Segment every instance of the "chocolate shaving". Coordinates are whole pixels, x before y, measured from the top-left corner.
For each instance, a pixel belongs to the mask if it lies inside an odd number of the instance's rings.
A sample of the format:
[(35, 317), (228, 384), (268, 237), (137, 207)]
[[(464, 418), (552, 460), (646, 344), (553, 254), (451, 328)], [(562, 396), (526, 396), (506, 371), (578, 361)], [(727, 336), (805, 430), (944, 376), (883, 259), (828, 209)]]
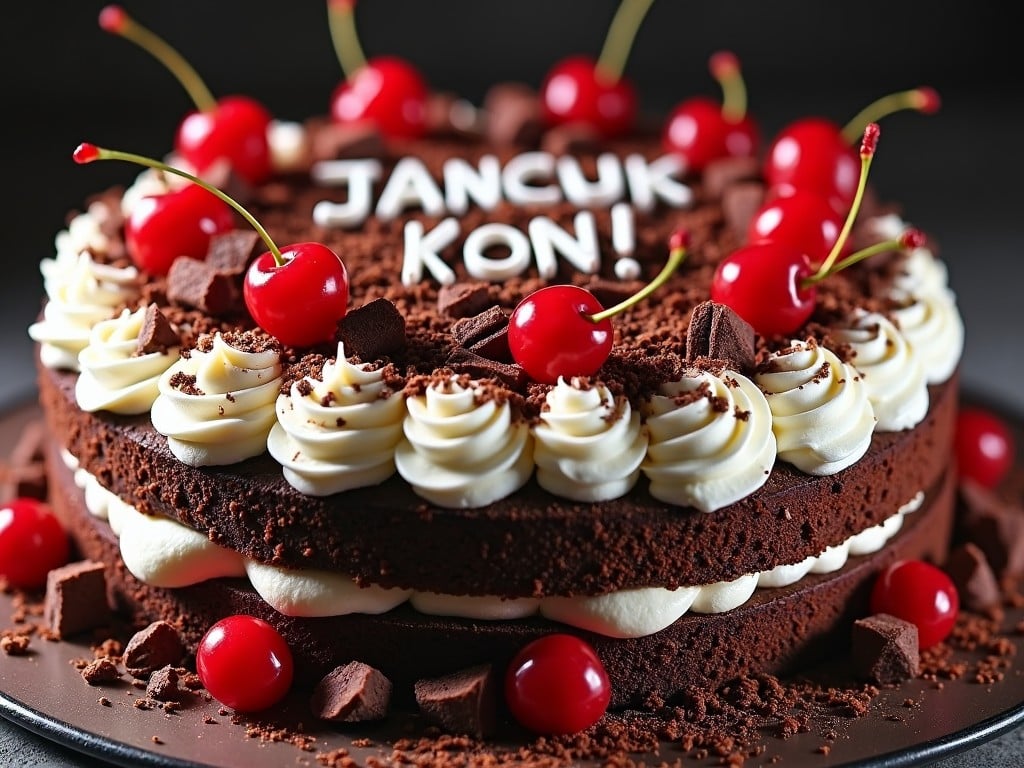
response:
[(383, 719), (388, 713), (392, 689), (392, 682), (380, 671), (362, 662), (354, 661), (336, 668), (319, 681), (313, 692), (310, 704), (313, 714), (321, 719), (339, 722), (363, 722)]
[(970, 611), (983, 612), (998, 605), (1001, 600), (1001, 590), (995, 575), (983, 551), (973, 543), (967, 542), (951, 551), (945, 566), (946, 571), (956, 586), (961, 604)]
[(365, 363), (402, 351), (406, 345), (406, 336), (405, 319), (395, 305), (387, 299), (379, 298), (347, 313), (338, 323), (337, 338), (344, 344), (346, 357), (356, 356)]
[(743, 373), (753, 370), (755, 362), (755, 333), (754, 328), (728, 306), (710, 301), (705, 301), (695, 307), (692, 313), (686, 341), (686, 357), (693, 362), (703, 358), (726, 361), (737, 372)]
[(181, 339), (179, 334), (156, 304), (150, 304), (146, 308), (134, 356), (140, 356), (152, 353), (166, 354), (170, 348), (181, 346)]
[(854, 621), (852, 633), (853, 669), (858, 676), (878, 684), (896, 683), (915, 677), (919, 671), (920, 659), (917, 627), (913, 624), (888, 614), (878, 614)]
[(414, 686), (415, 698), (424, 716), (452, 733), (466, 734), (481, 738), (491, 735), (496, 728), (497, 694), (497, 685), (495, 672), (491, 665), (481, 665), (441, 677), (418, 680)]
[(528, 377), (525, 371), (517, 364), (500, 362), (483, 357), (467, 349), (457, 347), (450, 353), (445, 365), (457, 373), (466, 374), (475, 379), (486, 379), (491, 378), (499, 380), (514, 390), (522, 390), (528, 381)]
[(102, 563), (85, 560), (71, 563), (48, 572), (44, 606), (44, 619), (49, 627), (58, 637), (63, 638), (105, 625), (110, 621), (112, 613), (108, 600), (104, 567)]
[(451, 333), (457, 344), (485, 358), (502, 362), (511, 362), (512, 358), (508, 343), (508, 315), (500, 306), (494, 306), (472, 317), (459, 320), (451, 327)]
[(967, 540), (972, 541), (984, 554), (990, 566), (997, 576), (1018, 576), (1024, 573), (1024, 509), (1000, 498), (992, 491), (972, 481), (962, 481), (959, 490), (959, 497), (963, 510), (961, 522)]

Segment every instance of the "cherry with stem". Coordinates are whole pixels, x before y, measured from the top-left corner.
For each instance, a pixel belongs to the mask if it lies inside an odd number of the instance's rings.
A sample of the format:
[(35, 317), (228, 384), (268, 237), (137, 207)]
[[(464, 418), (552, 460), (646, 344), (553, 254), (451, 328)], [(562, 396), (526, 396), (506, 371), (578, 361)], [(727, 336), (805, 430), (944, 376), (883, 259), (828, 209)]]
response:
[(597, 372), (608, 358), (613, 344), (613, 329), (609, 319), (642, 301), (663, 285), (686, 258), (689, 238), (684, 230), (673, 233), (669, 243), (670, 251), (666, 264), (655, 278), (636, 293), (610, 308), (604, 310), (593, 294), (581, 287), (569, 284), (547, 286), (530, 294), (520, 301), (510, 317), (508, 336), (510, 349), (514, 360), (537, 382), (550, 384), (576, 376), (590, 376)]
[(337, 255), (323, 244), (312, 242), (294, 244), (284, 249), (279, 248), (262, 225), (243, 207), (227, 194), (194, 175), (160, 161), (140, 155), (103, 148), (89, 143), (82, 143), (74, 150), (73, 157), (79, 165), (101, 160), (120, 160), (178, 175), (201, 187), (233, 208), (258, 232), (268, 249), (251, 263), (246, 273), (242, 291), (246, 305), (256, 323), (286, 346), (305, 347), (333, 340), (338, 322), (347, 312), (349, 285), (345, 266)]
[(132, 18), (119, 5), (109, 5), (103, 8), (99, 16), (99, 25), (103, 30), (131, 41), (160, 61), (182, 85), (196, 106), (196, 110), (185, 117), (176, 132), (175, 150), (198, 173), (204, 173), (220, 160), (226, 159), (234, 170), (248, 183), (256, 184), (266, 180), (271, 174), (271, 160), (267, 132), (272, 115), (262, 104), (249, 97), (237, 95), (216, 99), (196, 71), (180, 53), (161, 38)]

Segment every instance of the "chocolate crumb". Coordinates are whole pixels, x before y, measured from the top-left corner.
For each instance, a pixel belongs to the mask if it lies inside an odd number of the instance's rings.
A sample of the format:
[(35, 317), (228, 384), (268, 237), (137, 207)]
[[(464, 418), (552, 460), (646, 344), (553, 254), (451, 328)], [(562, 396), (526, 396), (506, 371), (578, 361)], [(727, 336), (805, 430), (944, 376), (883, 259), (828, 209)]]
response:
[(167, 621), (156, 621), (134, 634), (125, 647), (123, 662), (129, 673), (136, 677), (147, 677), (160, 668), (179, 663), (185, 655), (185, 649), (177, 629)]
[(81, 675), (86, 682), (90, 685), (101, 685), (114, 682), (120, 678), (121, 674), (114, 662), (108, 658), (100, 658), (88, 663), (81, 671)]
[(184, 678), (187, 674), (187, 670), (167, 665), (153, 672), (146, 687), (147, 696), (162, 702), (179, 702), (192, 695), (192, 691), (184, 685)]
[(54, 569), (48, 573), (44, 609), (44, 619), (49, 629), (59, 637), (63, 638), (107, 624), (111, 618), (111, 610), (108, 600), (104, 564), (91, 561), (79, 561)]
[(30, 636), (23, 634), (5, 634), (0, 639), (0, 651), (10, 656), (22, 656), (28, 654), (30, 645)]
[(387, 716), (392, 690), (392, 682), (377, 669), (361, 662), (353, 661), (336, 668), (320, 680), (313, 692), (310, 704), (313, 714), (321, 719), (339, 722), (359, 722), (380, 720)]
[(466, 374), (475, 379), (486, 379), (491, 378), (499, 380), (515, 390), (521, 390), (527, 383), (528, 377), (525, 371), (517, 364), (505, 363), (488, 359), (468, 350), (461, 348), (455, 348), (446, 361), (446, 366), (450, 368), (457, 373)]
[(896, 683), (915, 677), (919, 670), (918, 628), (913, 624), (888, 614), (877, 614), (853, 622), (852, 643), (853, 669), (858, 676), (879, 684)]
[(415, 698), (420, 709), (427, 718), (451, 732), (468, 734), (480, 738), (491, 735), (495, 731), (497, 703), (497, 684), (495, 672), (491, 665), (480, 665), (442, 677), (418, 680), (414, 686)]

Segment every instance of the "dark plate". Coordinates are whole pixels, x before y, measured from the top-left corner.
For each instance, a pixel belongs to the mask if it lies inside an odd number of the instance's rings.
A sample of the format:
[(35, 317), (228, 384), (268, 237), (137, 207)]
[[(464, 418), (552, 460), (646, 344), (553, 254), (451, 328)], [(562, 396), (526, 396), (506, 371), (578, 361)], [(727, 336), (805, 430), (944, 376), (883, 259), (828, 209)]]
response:
[[(146, 694), (125, 681), (102, 687), (87, 686), (71, 664), (94, 655), (86, 643), (54, 642), (33, 638), (28, 656), (0, 655), (0, 715), (49, 740), (95, 758), (126, 766), (142, 765), (175, 767), (244, 765), (253, 768), (287, 765), (318, 766), (317, 755), (344, 747), (361, 764), (369, 756), (388, 757), (394, 739), (407, 732), (401, 723), (350, 732), (311, 720), (306, 700), (288, 700), (282, 720), (293, 733), (301, 722), (306, 744), (278, 740), (256, 717), (237, 718), (213, 701), (197, 700), (175, 712), (136, 707)], [(787, 739), (766, 735), (763, 753), (748, 764), (767, 764), (779, 757), (788, 768), (843, 766), (878, 768), (925, 765), (982, 744), (1024, 722), (1024, 658), (1012, 658), (1002, 681), (991, 684), (974, 683), (970, 675), (938, 684), (920, 679), (881, 692), (868, 715), (857, 718), (835, 716)], [(0, 445), (10, 445), (10, 436), (34, 411), (28, 407), (0, 420)], [(1024, 608), (1008, 611), (1003, 627), (1009, 634), (1024, 619)], [(684, 757), (676, 745), (664, 744), (656, 761)], [(0, 617), (8, 618), (13, 612), (11, 596), (0, 594)], [(686, 757), (685, 765), (717, 765), (717, 757), (701, 761)], [(983, 654), (957, 653), (969, 665)], [(1023, 433), (1021, 418), (1012, 418), (1019, 435)]]

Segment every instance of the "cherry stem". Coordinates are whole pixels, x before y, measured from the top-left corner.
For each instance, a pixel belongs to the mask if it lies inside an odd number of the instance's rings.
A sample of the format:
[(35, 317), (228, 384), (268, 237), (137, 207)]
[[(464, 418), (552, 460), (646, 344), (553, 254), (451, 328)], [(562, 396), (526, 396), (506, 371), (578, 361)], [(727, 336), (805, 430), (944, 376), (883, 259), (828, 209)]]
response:
[(720, 85), (723, 94), (722, 115), (729, 122), (737, 122), (743, 119), (747, 110), (747, 93), (738, 58), (730, 51), (721, 51), (712, 55), (709, 61), (709, 68), (712, 75)]
[(647, 297), (663, 285), (671, 275), (683, 262), (687, 255), (687, 248), (689, 241), (689, 234), (684, 230), (679, 230), (673, 234), (670, 240), (670, 250), (668, 259), (665, 265), (656, 277), (635, 294), (613, 306), (593, 314), (581, 313), (584, 318), (596, 324), (617, 314), (633, 306)]
[(134, 20), (118, 6), (110, 6), (101, 13), (100, 24), (104, 30), (122, 37), (134, 43), (160, 61), (176, 78), (187, 92), (199, 111), (206, 112), (216, 109), (216, 99), (196, 71), (180, 53), (161, 38)]
[(328, 18), (331, 37), (337, 58), (345, 75), (346, 79), (351, 78), (357, 71), (366, 66), (367, 60), (359, 39), (355, 21), (354, 12), (355, 0), (328, 0)]
[(924, 241), (924, 236), (919, 230), (909, 229), (898, 238), (881, 242), (865, 248), (854, 253), (837, 262), (827, 273), (806, 278), (802, 282), (802, 287), (806, 288), (829, 276), (845, 269), (850, 266), (880, 253), (889, 251), (920, 247)]
[(842, 229), (830, 252), (815, 274), (803, 280), (804, 284), (814, 284), (833, 272), (834, 265), (851, 232), (865, 192), (868, 175), (875, 151), (880, 133), (880, 129), (877, 123), (869, 123), (864, 130), (860, 154), (861, 164), (860, 175), (856, 192)]
[(861, 134), (865, 126), (897, 111), (910, 109), (929, 114), (934, 113), (939, 107), (939, 97), (937, 92), (929, 87), (921, 87), (887, 95), (878, 99), (867, 106), (848, 122), (842, 131), (842, 136), (848, 143), (853, 144)]
[(640, 25), (654, 0), (622, 0), (611, 23), (602, 49), (595, 68), (599, 78), (606, 82), (614, 83), (621, 79), (634, 40)]
[(88, 143), (81, 143), (74, 152), (73, 157), (78, 164), (84, 164), (99, 160), (120, 160), (148, 167), (182, 177), (199, 186), (222, 200), (240, 214), (258, 233), (270, 251), (277, 266), (283, 266), (286, 262), (280, 250), (263, 226), (244, 208), (231, 197), (202, 179), (185, 171), (157, 160), (140, 155), (104, 148)]

